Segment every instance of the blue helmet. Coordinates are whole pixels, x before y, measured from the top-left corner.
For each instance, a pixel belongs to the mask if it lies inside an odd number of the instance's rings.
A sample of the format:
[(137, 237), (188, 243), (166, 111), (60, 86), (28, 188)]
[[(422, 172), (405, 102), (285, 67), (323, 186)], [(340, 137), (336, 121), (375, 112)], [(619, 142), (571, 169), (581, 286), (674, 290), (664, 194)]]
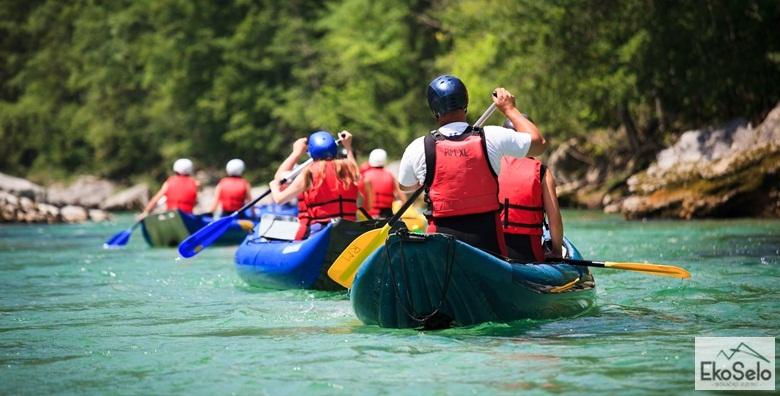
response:
[(429, 84), (427, 90), (427, 97), (429, 106), (434, 116), (438, 118), (440, 115), (457, 110), (466, 110), (468, 103), (468, 93), (466, 88), (462, 81), (456, 77), (449, 75), (442, 75), (432, 80)]
[(311, 157), (316, 160), (326, 160), (335, 158), (338, 152), (338, 148), (335, 140), (329, 132), (325, 131), (316, 131), (309, 136), (308, 141), (308, 152)]

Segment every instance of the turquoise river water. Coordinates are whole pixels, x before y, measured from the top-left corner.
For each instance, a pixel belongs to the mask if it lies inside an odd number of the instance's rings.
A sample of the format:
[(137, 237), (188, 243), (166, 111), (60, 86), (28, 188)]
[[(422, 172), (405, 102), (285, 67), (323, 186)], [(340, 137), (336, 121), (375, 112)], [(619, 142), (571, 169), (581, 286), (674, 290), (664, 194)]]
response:
[(586, 258), (664, 263), (685, 266), (694, 276), (687, 281), (615, 270), (596, 269), (597, 308), (580, 317), (550, 321), (524, 321), (436, 331), (394, 330), (362, 325), (353, 314), (346, 294), (291, 290), (279, 291), (248, 288), (235, 274), (232, 256), (235, 248), (209, 248), (191, 261), (177, 260), (175, 249), (149, 249), (137, 231), (126, 250), (101, 250), (101, 242), (133, 221), (130, 216), (122, 216), (117, 223), (74, 225), (0, 225), (0, 394), (520, 394), (674, 394), (694, 392), (694, 336), (778, 336), (780, 323), (780, 220), (670, 221), (627, 222), (617, 217), (578, 211), (565, 213), (567, 233)]

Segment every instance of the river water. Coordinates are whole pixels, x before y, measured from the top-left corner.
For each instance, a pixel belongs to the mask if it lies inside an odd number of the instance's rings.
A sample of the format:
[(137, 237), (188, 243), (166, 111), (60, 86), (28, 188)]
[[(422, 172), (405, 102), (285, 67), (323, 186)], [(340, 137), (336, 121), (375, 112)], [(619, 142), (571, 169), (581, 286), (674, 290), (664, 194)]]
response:
[(594, 269), (597, 285), (597, 308), (580, 317), (550, 321), (526, 321), (429, 332), (384, 329), (360, 324), (344, 294), (297, 290), (277, 291), (248, 288), (235, 274), (232, 262), (233, 248), (209, 248), (191, 261), (177, 260), (175, 249), (149, 249), (137, 231), (126, 250), (105, 251), (99, 247), (104, 240), (133, 221), (125, 215), (115, 224), (55, 225), (0, 225), (0, 394), (514, 394), (522, 392), (545, 394), (676, 394), (694, 391), (694, 336), (777, 336), (780, 326), (780, 220), (674, 221), (627, 222), (617, 217), (591, 212), (572, 211), (564, 213), (567, 234), (587, 258), (677, 264), (689, 269), (694, 278), (685, 281), (616, 270)]

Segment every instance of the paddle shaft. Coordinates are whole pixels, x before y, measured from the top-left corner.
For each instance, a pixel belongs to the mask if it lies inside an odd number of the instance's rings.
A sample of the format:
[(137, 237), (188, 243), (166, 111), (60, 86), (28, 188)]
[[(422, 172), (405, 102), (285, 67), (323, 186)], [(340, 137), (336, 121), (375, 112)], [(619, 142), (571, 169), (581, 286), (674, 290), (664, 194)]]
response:
[(563, 258), (551, 258), (547, 260), (557, 263), (563, 263), (582, 266), (603, 268), (607, 268), (605, 261), (598, 261), (582, 260)]
[(602, 268), (626, 270), (639, 272), (661, 276), (666, 276), (684, 279), (690, 278), (690, 273), (683, 268), (667, 265), (648, 263), (637, 263), (605, 261), (595, 261), (556, 258), (550, 259), (550, 261), (558, 263), (564, 263), (573, 265)]
[[(292, 170), (290, 174), (280, 180), (280, 186), (287, 183), (296, 177), (308, 166), (315, 160), (313, 158), (309, 158), (308, 160), (298, 165)], [(239, 214), (253, 206), (258, 202), (267, 196), (271, 193), (271, 189), (269, 189), (250, 202), (246, 204), (239, 209), (234, 212), (229, 216), (237, 217)]]

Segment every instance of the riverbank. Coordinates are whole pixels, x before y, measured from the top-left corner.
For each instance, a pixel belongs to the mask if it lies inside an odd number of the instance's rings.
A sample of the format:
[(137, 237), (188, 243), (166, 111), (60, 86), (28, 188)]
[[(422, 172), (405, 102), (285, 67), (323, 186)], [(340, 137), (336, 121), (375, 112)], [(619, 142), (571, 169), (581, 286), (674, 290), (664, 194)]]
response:
[[(620, 213), (629, 219), (656, 218), (678, 218), (780, 217), (780, 104), (755, 126), (743, 119), (736, 119), (723, 125), (683, 132), (669, 147), (655, 150), (651, 146), (643, 153), (621, 151), (618, 144), (606, 151), (599, 151), (584, 141), (571, 140), (561, 145), (550, 155), (548, 163), (559, 180), (558, 192), (563, 205), (603, 210), (608, 213)], [(593, 140), (607, 140), (603, 135), (594, 135)]]
[[(657, 218), (678, 218), (780, 217), (780, 104), (755, 126), (743, 119), (736, 119), (724, 125), (683, 132), (667, 148), (649, 144), (638, 152), (629, 150), (611, 133), (603, 131), (594, 134), (588, 139), (572, 139), (558, 144), (544, 160), (556, 176), (559, 199), (562, 207), (600, 209), (608, 213), (619, 213), (628, 219)], [(139, 184), (122, 189), (112, 182), (91, 176), (81, 176), (69, 185), (56, 184), (45, 188), (26, 180), (0, 174), (0, 220), (7, 222), (63, 222), (102, 221), (108, 217), (107, 211), (139, 211), (149, 200), (150, 190), (146, 184)], [(201, 185), (196, 212), (208, 211), (220, 173), (209, 169), (200, 171), (195, 175)], [(255, 187), (253, 195), (261, 194), (266, 187)], [(398, 169), (395, 162), (387, 167), (392, 172)]]

